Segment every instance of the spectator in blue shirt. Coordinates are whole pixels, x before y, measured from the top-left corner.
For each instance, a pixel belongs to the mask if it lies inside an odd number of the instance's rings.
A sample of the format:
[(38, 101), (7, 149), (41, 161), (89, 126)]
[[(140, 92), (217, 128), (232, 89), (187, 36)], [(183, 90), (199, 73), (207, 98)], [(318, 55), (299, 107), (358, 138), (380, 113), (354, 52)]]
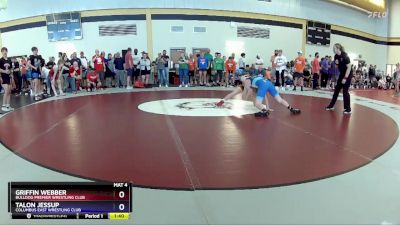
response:
[(199, 72), (200, 78), (200, 86), (208, 85), (207, 74), (207, 70), (209, 69), (210, 63), (208, 59), (204, 57), (204, 53), (202, 51), (199, 58), (198, 56), (197, 63), (197, 68)]
[(124, 68), (124, 60), (121, 56), (119, 52), (115, 54), (114, 64), (115, 66), (115, 87), (117, 87), (122, 88), (120, 87), (126, 88), (127, 76), (126, 72)]
[(329, 72), (329, 66), (330, 66), (329, 62), (329, 58), (328, 56), (324, 56), (326, 57), (321, 60), (321, 87), (326, 89), (328, 80)]

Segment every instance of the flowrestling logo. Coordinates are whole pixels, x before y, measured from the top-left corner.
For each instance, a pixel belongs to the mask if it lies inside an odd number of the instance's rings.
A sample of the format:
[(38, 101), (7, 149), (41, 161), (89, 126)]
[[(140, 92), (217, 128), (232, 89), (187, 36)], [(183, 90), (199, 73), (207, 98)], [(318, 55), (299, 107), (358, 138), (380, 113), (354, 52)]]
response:
[(181, 103), (176, 106), (177, 107), (181, 109), (193, 110), (196, 109), (212, 109), (216, 108), (221, 109), (232, 109), (233, 104), (231, 102), (223, 103), (225, 104), (219, 107), (216, 106), (216, 103), (212, 103), (205, 101), (192, 101), (190, 102), (185, 102)]
[(177, 116), (211, 117), (238, 116), (252, 114), (259, 111), (254, 106), (252, 102), (235, 99), (227, 101), (220, 107), (216, 106), (216, 103), (220, 101), (220, 99), (212, 98), (186, 98), (182, 99), (170, 99), (160, 100), (142, 103), (137, 107), (142, 111), (150, 113)]
[(372, 18), (375, 19), (373, 18), (381, 19), (386, 18), (388, 16), (388, 12), (386, 11), (384, 12), (368, 12), (368, 18)]

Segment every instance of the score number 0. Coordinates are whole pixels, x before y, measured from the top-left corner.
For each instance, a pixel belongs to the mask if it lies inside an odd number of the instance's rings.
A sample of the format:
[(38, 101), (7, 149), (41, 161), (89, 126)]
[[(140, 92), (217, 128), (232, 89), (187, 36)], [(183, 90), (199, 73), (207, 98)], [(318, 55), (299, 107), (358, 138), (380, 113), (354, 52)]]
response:
[[(123, 199), (125, 196), (125, 192), (124, 191), (120, 191), (118, 195), (119, 197), (119, 198)], [(121, 203), (120, 205), (119, 203), (119, 210), (122, 211), (125, 209), (125, 205)]]

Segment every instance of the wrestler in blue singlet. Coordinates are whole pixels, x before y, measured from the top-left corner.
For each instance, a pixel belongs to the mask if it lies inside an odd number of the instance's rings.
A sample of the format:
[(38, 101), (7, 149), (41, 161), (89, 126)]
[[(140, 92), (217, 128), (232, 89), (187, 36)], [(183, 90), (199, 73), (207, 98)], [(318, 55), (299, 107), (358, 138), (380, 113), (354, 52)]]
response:
[(275, 97), (279, 95), (279, 94), (272, 83), (268, 80), (266, 80), (262, 77), (255, 77), (252, 81), (252, 87), (259, 89), (257, 91), (256, 100), (261, 101), (263, 101), (265, 97), (265, 96), (268, 92), (272, 97)]

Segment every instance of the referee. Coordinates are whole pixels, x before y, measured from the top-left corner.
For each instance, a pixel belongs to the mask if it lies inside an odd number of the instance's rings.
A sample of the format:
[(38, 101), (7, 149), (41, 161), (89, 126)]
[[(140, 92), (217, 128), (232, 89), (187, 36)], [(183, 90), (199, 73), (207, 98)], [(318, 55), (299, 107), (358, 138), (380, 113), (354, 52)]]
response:
[(338, 64), (339, 73), (339, 77), (337, 81), (332, 99), (330, 103), (326, 108), (326, 110), (330, 111), (334, 110), (334, 106), (337, 100), (340, 91), (343, 89), (344, 114), (351, 114), (350, 99), (349, 89), (350, 87), (352, 76), (352, 67), (349, 56), (345, 51), (344, 47), (340, 44), (336, 43), (333, 48), (335, 54), (334, 59), (337, 66)]

